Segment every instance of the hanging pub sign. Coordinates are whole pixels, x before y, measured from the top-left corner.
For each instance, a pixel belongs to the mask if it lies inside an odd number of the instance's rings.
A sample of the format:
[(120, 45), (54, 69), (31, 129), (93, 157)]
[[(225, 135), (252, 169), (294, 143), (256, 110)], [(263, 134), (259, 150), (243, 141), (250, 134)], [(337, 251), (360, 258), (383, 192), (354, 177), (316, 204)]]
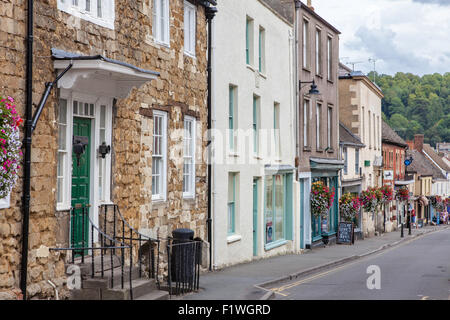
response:
[(352, 222), (340, 222), (338, 228), (337, 243), (340, 244), (346, 244), (350, 245), (354, 244), (354, 226)]

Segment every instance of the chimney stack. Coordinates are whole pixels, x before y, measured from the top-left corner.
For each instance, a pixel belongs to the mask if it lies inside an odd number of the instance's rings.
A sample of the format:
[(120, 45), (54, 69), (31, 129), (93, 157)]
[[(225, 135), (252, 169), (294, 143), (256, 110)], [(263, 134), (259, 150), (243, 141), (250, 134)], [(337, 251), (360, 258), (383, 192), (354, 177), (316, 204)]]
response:
[(307, 4), (308, 8), (309, 8), (314, 11), (314, 9), (312, 5), (312, 0), (307, 0)]
[(421, 154), (423, 151), (424, 135), (422, 134), (418, 134), (414, 135), (414, 149), (420, 152)]

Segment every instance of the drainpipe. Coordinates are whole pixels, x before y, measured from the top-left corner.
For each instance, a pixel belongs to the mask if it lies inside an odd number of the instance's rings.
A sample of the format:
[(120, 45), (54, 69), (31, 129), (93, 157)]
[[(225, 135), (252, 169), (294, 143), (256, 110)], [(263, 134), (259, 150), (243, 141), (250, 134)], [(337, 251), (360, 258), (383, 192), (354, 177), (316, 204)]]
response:
[(28, 250), (28, 237), (29, 225), (30, 203), (30, 190), (31, 168), (31, 145), (32, 123), (32, 84), (33, 54), (33, 0), (27, 0), (27, 49), (26, 72), (26, 89), (25, 130), (24, 147), (25, 145), (24, 164), (23, 201), (22, 244), (21, 271), (20, 282), (20, 286), (23, 296), (23, 300), (26, 300), (27, 296), (27, 272)]
[(299, 135), (299, 109), (300, 103), (299, 99), (300, 89), (299, 85), (298, 54), (298, 46), (299, 34), (298, 30), (299, 24), (299, 18), (301, 6), (300, 0), (294, 0), (295, 4), (294, 29), (294, 69), (294, 84), (295, 92), (294, 99), (295, 99), (294, 103), (295, 113), (294, 111), (295, 119), (295, 138), (296, 152), (295, 156), (298, 161), (296, 161), (297, 171), (297, 178), (298, 176), (298, 168), (300, 156)]
[(30, 196), (31, 174), (31, 161), (32, 135), (39, 119), (43, 109), (52, 89), (57, 83), (60, 78), (73, 66), (72, 61), (64, 71), (59, 74), (53, 82), (47, 82), (45, 91), (33, 116), (32, 113), (32, 87), (33, 73), (32, 74), (33, 63), (33, 0), (28, 0), (27, 50), (26, 73), (26, 85), (25, 136), (23, 144), (25, 146), (24, 167), (23, 200), (22, 198), (23, 208), (22, 239), (21, 273), (20, 280), (20, 286), (23, 296), (23, 300), (26, 300), (27, 280), (27, 274), (29, 235)]
[[(216, 7), (205, 6), (205, 12), (208, 25), (208, 63), (207, 68), (208, 76), (207, 83), (208, 87), (207, 106), (208, 112), (207, 121), (208, 139), (207, 148), (211, 148), (211, 137), (212, 119), (211, 115), (212, 111), (212, 96), (211, 92), (212, 86), (212, 42), (212, 21), (217, 11)], [(207, 194), (208, 210), (208, 216), (207, 220), (208, 230), (209, 254), (210, 258), (209, 266), (209, 270), (212, 271), (212, 211), (211, 190), (212, 176), (211, 151), (209, 151), (208, 156), (208, 174), (207, 172), (208, 180)]]

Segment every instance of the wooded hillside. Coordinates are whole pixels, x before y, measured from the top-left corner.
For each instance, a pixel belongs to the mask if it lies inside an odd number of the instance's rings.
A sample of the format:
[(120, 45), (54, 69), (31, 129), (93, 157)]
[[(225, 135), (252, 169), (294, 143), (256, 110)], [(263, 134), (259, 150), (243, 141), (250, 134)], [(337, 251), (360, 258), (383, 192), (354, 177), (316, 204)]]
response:
[[(450, 71), (442, 75), (437, 73), (430, 75), (425, 75), (421, 77), (410, 73), (403, 73), (399, 72), (393, 77), (389, 75), (380, 75), (376, 74), (376, 83), (382, 90), (385, 96), (382, 102), (382, 108), (384, 120), (405, 140), (412, 140), (415, 134), (421, 133), (425, 135), (425, 142), (430, 143), (433, 147), (438, 142), (450, 142)], [(373, 80), (373, 71), (367, 75)]]

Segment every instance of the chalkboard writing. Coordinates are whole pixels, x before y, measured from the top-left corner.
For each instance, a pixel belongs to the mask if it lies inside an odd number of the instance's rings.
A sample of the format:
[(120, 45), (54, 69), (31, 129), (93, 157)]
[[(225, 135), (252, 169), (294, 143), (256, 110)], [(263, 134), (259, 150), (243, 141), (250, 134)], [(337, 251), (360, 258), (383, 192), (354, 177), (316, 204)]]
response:
[(339, 225), (338, 230), (337, 243), (349, 244), (353, 244), (354, 234), (354, 232), (353, 223), (349, 222), (340, 222)]

